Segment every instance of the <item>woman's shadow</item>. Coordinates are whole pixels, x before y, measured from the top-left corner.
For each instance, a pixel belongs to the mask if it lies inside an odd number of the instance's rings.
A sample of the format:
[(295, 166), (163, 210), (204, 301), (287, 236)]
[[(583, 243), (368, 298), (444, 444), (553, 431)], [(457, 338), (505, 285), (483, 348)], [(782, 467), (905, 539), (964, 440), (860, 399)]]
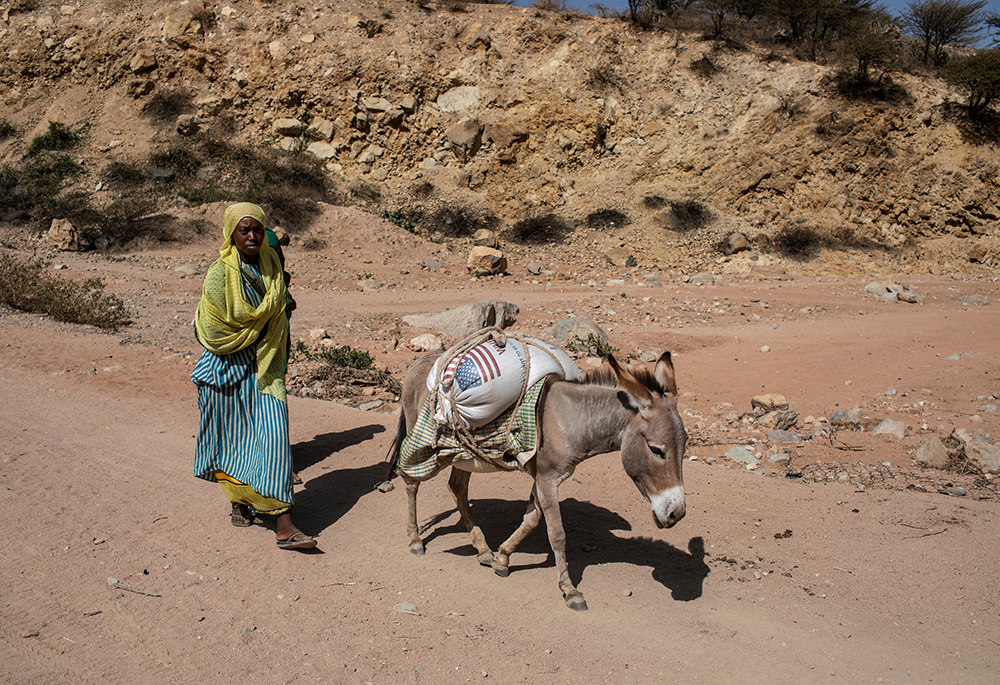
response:
[[(380, 461), (363, 467), (331, 470), (307, 481), (302, 489), (295, 492), (295, 519), (298, 526), (310, 535), (317, 535), (337, 521), (355, 505), (361, 497), (373, 491), (373, 484), (383, 480), (387, 468), (385, 462)], [(338, 451), (373, 439), (376, 434), (384, 432), (386, 428), (379, 424), (371, 424), (341, 432), (321, 434), (308, 441), (298, 443), (292, 446), (293, 459), (296, 470), (302, 470), (321, 462)]]
[[(567, 541), (566, 550), (570, 578), (575, 585), (579, 585), (587, 566), (611, 563), (627, 563), (651, 567), (653, 579), (671, 590), (672, 596), (676, 601), (691, 601), (702, 596), (704, 580), (711, 571), (705, 560), (705, 541), (700, 536), (689, 539), (686, 551), (661, 540), (645, 537), (617, 537), (612, 530), (631, 530), (630, 523), (617, 514), (600, 506), (570, 498), (560, 502)], [(485, 499), (475, 501), (474, 508), (477, 520), (494, 549), (520, 524), (525, 505), (505, 500)], [(510, 573), (529, 568), (554, 567), (554, 559), (550, 548), (543, 518), (538, 528), (523, 541), (511, 558)], [(425, 543), (439, 536), (450, 534), (468, 535), (460, 519), (447, 526), (436, 525), (458, 512), (451, 510), (433, 517), (424, 527), (429, 533), (423, 537)], [(529, 564), (517, 564), (518, 552), (547, 555), (545, 560)], [(474, 557), (477, 553), (470, 543), (446, 551), (464, 556)]]

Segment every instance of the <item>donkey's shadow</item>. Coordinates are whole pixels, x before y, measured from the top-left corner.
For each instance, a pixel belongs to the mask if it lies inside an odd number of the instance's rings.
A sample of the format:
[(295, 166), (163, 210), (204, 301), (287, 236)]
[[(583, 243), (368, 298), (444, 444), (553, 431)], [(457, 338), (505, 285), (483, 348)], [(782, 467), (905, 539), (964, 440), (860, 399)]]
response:
[[(560, 502), (567, 541), (566, 550), (569, 574), (574, 585), (579, 585), (587, 566), (614, 563), (627, 563), (651, 567), (653, 579), (670, 589), (676, 601), (692, 601), (702, 596), (704, 580), (711, 571), (705, 560), (705, 543), (702, 537), (693, 537), (688, 542), (686, 551), (661, 540), (645, 537), (619, 537), (613, 534), (614, 530), (631, 530), (631, 525), (618, 514), (592, 503), (569, 498)], [(476, 499), (473, 506), (476, 517), (494, 550), (521, 523), (525, 503), (494, 499)], [(544, 518), (537, 529), (523, 541), (511, 558), (510, 571), (556, 566), (548, 541)], [(451, 534), (468, 535), (460, 519), (449, 525), (437, 525), (458, 512), (453, 509), (433, 517), (421, 527), (430, 531), (423, 539), (425, 543), (439, 536)], [(519, 553), (547, 555), (544, 561), (528, 564), (517, 564)], [(467, 543), (446, 551), (459, 555), (475, 557), (477, 553), (474, 547)]]

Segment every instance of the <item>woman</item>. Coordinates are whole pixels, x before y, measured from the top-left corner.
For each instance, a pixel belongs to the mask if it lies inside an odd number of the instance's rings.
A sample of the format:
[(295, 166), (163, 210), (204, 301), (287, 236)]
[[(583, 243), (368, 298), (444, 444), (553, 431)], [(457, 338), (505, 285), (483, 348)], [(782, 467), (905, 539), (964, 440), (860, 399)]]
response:
[(231, 521), (234, 526), (250, 526), (256, 513), (276, 516), (277, 546), (283, 549), (306, 549), (315, 547), (317, 542), (297, 529), (292, 520), (292, 469), (284, 377), (286, 368), (288, 328), (286, 309), (289, 297), (278, 255), (266, 242), (264, 210), (251, 203), (237, 203), (226, 208), (220, 257), (209, 269), (195, 319), (196, 333), (205, 350), (191, 375), (198, 388), (200, 424), (194, 470), (196, 477), (219, 482), (232, 504)]

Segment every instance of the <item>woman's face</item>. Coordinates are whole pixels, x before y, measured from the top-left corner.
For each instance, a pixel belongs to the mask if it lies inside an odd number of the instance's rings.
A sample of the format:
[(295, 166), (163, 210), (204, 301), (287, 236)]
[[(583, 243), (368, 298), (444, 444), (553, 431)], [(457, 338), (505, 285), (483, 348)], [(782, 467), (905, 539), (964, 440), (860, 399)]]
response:
[(249, 263), (256, 263), (261, 246), (266, 239), (264, 226), (258, 221), (251, 217), (243, 217), (236, 226), (232, 234), (232, 241), (238, 250), (243, 261)]

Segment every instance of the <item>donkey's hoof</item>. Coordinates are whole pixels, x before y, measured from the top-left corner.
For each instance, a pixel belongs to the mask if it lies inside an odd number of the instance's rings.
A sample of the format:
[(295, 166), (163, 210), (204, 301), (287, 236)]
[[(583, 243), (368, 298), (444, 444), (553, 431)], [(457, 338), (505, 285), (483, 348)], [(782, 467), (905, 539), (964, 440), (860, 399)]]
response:
[(582, 596), (568, 598), (566, 601), (568, 607), (575, 611), (587, 611), (589, 607), (586, 602)]
[(508, 566), (504, 565), (495, 562), (491, 565), (497, 576), (504, 577), (504, 578), (508, 577), (510, 572)]
[(479, 554), (477, 558), (478, 562), (482, 565), (487, 566), (492, 566), (494, 559), (494, 555), (491, 551), (487, 553)]
[(425, 549), (424, 544), (420, 543), (418, 544), (414, 544), (410, 545), (409, 549), (412, 554), (417, 555), (425, 555)]

